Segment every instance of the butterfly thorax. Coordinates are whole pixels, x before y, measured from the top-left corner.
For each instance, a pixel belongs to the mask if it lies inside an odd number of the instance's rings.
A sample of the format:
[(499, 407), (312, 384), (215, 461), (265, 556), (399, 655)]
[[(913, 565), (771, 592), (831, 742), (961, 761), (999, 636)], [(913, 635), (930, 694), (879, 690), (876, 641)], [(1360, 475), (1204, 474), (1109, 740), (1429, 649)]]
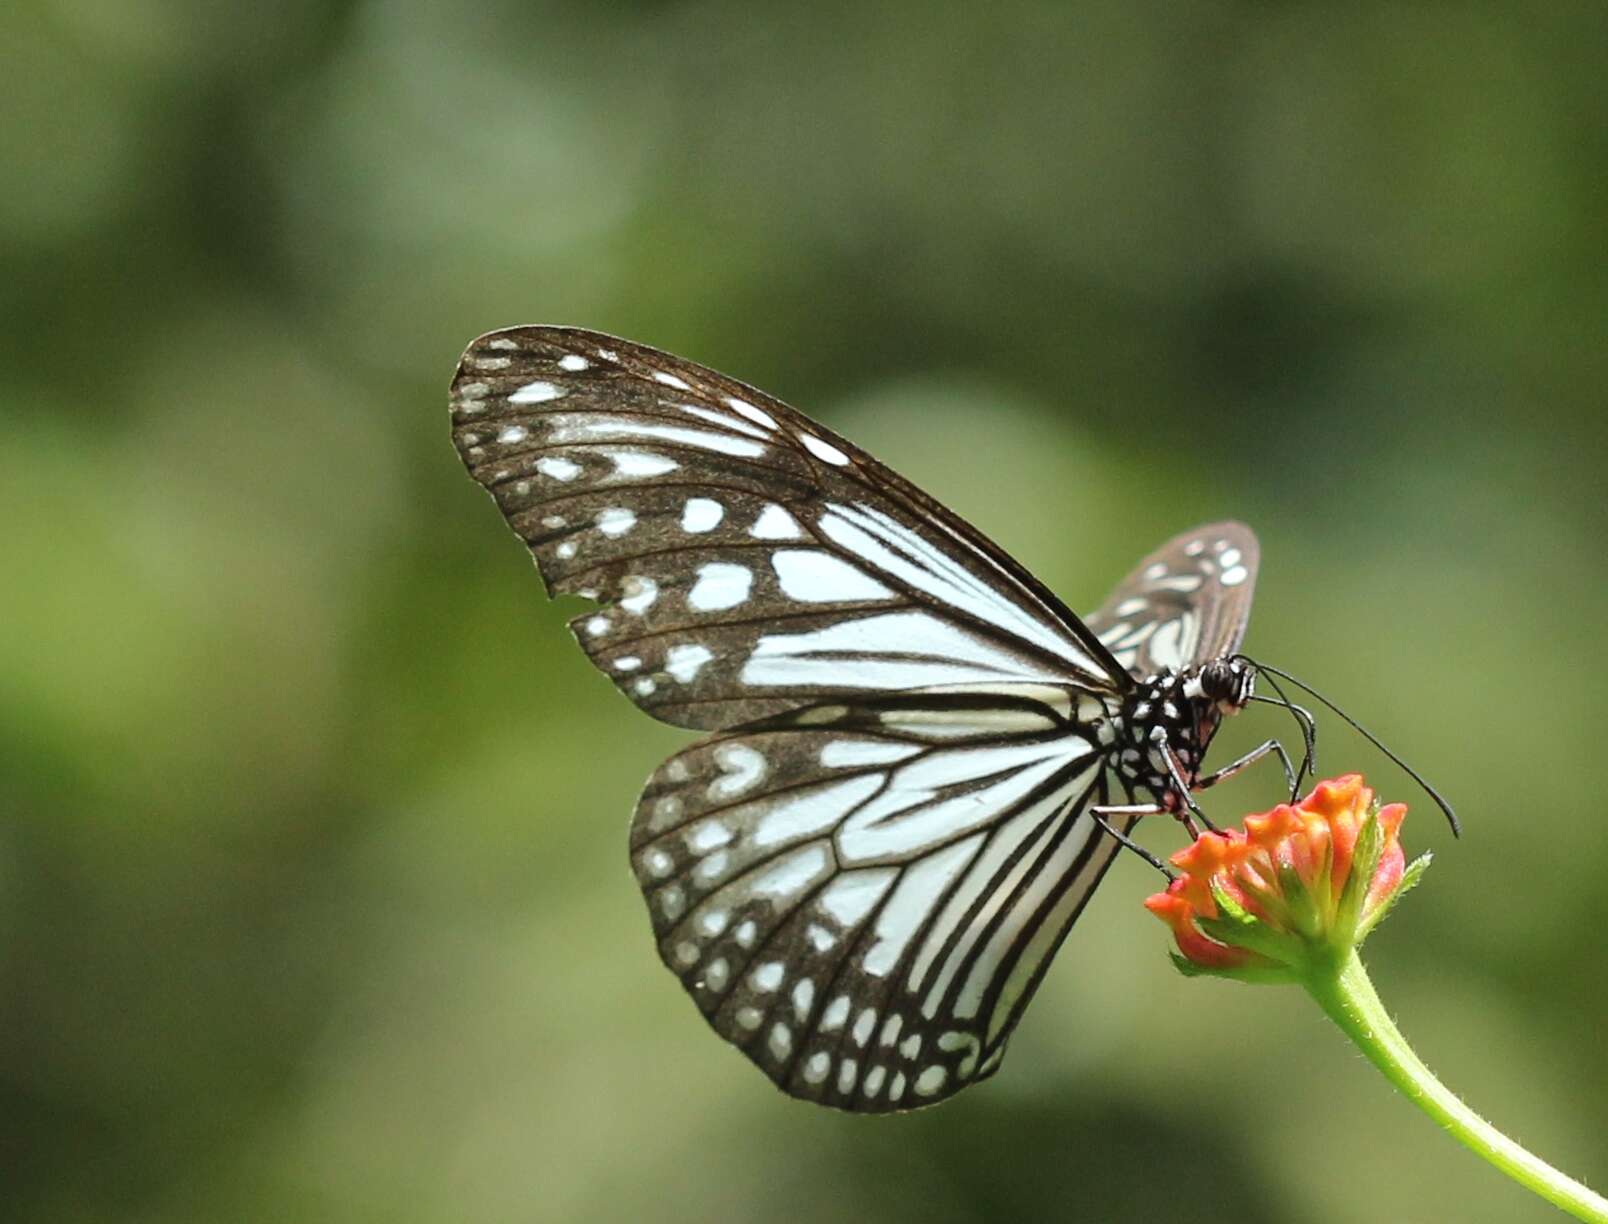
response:
[(1213, 660), (1201, 665), (1155, 675), (1139, 683), (1129, 694), (1116, 724), (1118, 732), (1109, 750), (1112, 766), (1127, 784), (1149, 791), (1169, 810), (1181, 812), (1187, 805), (1166, 759), (1170, 753), (1184, 782), (1194, 788), (1207, 749), (1223, 717), (1237, 712), (1248, 703), (1254, 692), (1254, 674), (1239, 661)]

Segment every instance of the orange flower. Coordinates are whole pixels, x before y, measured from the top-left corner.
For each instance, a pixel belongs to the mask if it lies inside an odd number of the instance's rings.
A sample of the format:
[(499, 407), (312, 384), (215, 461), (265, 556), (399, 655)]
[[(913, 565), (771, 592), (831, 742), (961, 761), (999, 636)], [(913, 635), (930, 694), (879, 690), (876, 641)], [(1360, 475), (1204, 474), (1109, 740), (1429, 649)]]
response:
[(1359, 945), (1401, 893), (1415, 883), (1428, 863), (1427, 854), (1408, 868), (1397, 836), (1407, 808), (1400, 803), (1377, 808), (1373, 791), (1355, 773), (1320, 783), (1296, 805), (1284, 804), (1244, 820), (1244, 831), (1208, 832), (1170, 859), (1182, 872), (1166, 890), (1147, 899), (1145, 905), (1172, 928), (1182, 957), (1174, 957), (1182, 969), (1257, 980), (1291, 980), (1316, 959), (1330, 960)]

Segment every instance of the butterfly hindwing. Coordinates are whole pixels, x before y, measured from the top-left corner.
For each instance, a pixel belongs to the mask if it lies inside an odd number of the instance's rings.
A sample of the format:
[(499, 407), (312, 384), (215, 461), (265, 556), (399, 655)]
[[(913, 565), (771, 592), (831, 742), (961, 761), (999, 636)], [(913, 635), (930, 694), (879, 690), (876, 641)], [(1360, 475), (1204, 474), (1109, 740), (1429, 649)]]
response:
[[(661, 955), (713, 1027), (790, 1094), (854, 1111), (875, 1112), (931, 1104), (994, 1072), (1009, 1034), (1047, 962), (1110, 857), (1112, 843), (1095, 835), (1081, 808), (1102, 775), (1098, 745), (1075, 725), (1076, 692), (1043, 689), (913, 695), (860, 708), (811, 707), (759, 729), (714, 736), (670, 758), (649, 781), (632, 827), (632, 863), (648, 904)], [(966, 723), (953, 719), (957, 696), (969, 701)]]
[(968, 524), (851, 444), (762, 392), (688, 361), (599, 333), (556, 327), (521, 327), (490, 333), (469, 345), (452, 386), (454, 440), (465, 463), (530, 549), (551, 591), (595, 597), (603, 606), (573, 622), (581, 643), (595, 663), (637, 704), (663, 721), (709, 730), (737, 726), (812, 702), (941, 684), (1012, 683), (1066, 679), (1103, 692), (1126, 685), (1127, 677), (1093, 636), (1017, 563)]

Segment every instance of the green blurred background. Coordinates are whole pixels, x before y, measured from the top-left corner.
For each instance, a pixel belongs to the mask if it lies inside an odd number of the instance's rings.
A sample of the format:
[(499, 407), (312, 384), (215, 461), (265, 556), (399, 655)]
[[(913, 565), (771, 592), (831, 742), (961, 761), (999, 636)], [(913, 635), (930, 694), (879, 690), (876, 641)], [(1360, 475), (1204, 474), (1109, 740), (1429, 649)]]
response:
[[(1608, 231), (1603, 5), (1051, 4), (592, 4), (13, 0), (0, 11), (0, 516), (0, 1214), (24, 1221), (906, 1220), (1505, 1221), (1555, 1218), (1415, 1115), (1295, 993), (1182, 980), (1167, 965), (1165, 931), (1138, 906), (1154, 875), (1122, 859), (1046, 981), (997, 1079), (931, 1112), (868, 1122), (792, 1103), (710, 1034), (655, 957), (624, 847), (637, 785), (685, 735), (646, 722), (587, 667), (521, 550), (450, 449), (444, 387), (466, 341), (501, 324), (564, 321), (628, 335), (732, 372), (820, 416), (974, 519), (1079, 607), (1092, 607), (1145, 550), (1199, 520), (1236, 514), (1261, 532), (1265, 560), (1248, 648), (1330, 689), (1449, 791), (1469, 829), (1459, 844), (1398, 771), (1328, 718), (1324, 772), (1358, 768), (1413, 807), (1407, 846), (1440, 852), (1429, 882), (1370, 946), (1378, 985), (1427, 1059), (1479, 1107), (1572, 1172), (1608, 1183), (1604, 957), (1608, 823), (1590, 789), (1602, 754)], [(1268, 768), (1211, 795), (1224, 820), (1277, 798)], [(1217, 760), (1285, 726), (1264, 710), (1225, 731)]]

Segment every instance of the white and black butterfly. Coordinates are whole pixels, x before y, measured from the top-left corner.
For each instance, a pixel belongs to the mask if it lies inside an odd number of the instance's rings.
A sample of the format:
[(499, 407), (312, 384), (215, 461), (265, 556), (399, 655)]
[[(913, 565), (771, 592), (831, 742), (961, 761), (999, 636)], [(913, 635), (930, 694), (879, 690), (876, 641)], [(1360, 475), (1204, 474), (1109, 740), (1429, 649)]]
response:
[(451, 387), (454, 440), (466, 465), (532, 552), (549, 590), (599, 601), (571, 624), (592, 661), (654, 718), (714, 733), (666, 761), (646, 784), (631, 827), (630, 852), (662, 956), (713, 1027), (791, 1095), (854, 1111), (894, 1111), (937, 1101), (992, 1073), (1044, 970), (1116, 852), (1095, 814), (1125, 833), (1143, 811), (1184, 811), (1190, 794), (1273, 747), (1272, 743), (1206, 778), (1200, 762), (1221, 718), (1251, 701), (1252, 672), (1234, 657), (1248, 618), (1259, 550), (1242, 524), (1214, 523), (1177, 537), (1145, 559), (1095, 614), (1081, 620), (985, 535), (852, 444), (753, 387), (651, 348), (576, 328), (533, 326), (490, 332), (468, 346)]

